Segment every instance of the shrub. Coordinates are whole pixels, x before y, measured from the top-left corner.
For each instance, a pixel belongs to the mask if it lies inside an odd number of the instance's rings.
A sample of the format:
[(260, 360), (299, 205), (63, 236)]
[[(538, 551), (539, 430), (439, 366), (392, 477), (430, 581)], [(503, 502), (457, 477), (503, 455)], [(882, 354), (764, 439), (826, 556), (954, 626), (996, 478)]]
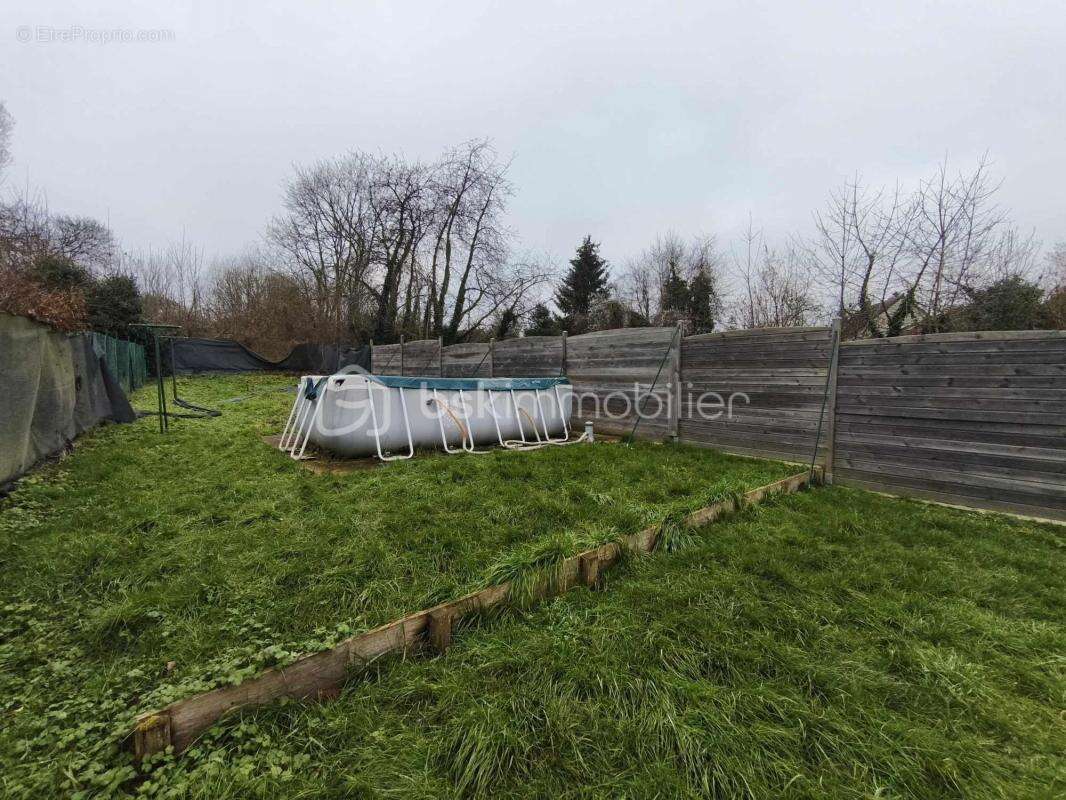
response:
[(29, 276), (16, 270), (8, 268), (0, 271), (0, 310), (13, 315), (27, 317), (65, 331), (77, 331), (87, 329), (88, 313), (84, 293), (81, 289), (71, 288), (49, 289)]

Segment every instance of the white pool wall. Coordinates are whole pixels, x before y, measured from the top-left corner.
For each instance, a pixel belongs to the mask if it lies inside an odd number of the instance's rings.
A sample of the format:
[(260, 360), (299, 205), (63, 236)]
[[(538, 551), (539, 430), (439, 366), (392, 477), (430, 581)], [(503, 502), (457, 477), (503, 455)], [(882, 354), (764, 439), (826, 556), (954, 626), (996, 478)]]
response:
[[(403, 454), (409, 452), (408, 429), (415, 449), (443, 449), (442, 439), (450, 448), (461, 449), (464, 429), (468, 429), (475, 446), (489, 446), (503, 441), (536, 441), (564, 436), (572, 412), (573, 394), (570, 383), (562, 383), (547, 389), (516, 389), (512, 391), (493, 391), (486, 389), (457, 390), (390, 387), (384, 386), (365, 375), (338, 375), (327, 377), (305, 413), (314, 417), (309, 440), (314, 445), (350, 457), (378, 455), (378, 437), (384, 455)], [(300, 392), (308, 381), (318, 382), (325, 376), (303, 376)], [(435, 380), (426, 377), (427, 385)], [(369, 403), (372, 392), (373, 410)]]

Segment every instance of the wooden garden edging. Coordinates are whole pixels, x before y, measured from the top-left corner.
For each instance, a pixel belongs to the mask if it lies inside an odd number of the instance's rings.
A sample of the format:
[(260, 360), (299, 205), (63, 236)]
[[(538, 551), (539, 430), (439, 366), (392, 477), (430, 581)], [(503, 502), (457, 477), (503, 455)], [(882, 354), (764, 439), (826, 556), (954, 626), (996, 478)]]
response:
[[(142, 758), (172, 746), (175, 752), (181, 752), (229, 710), (263, 704), (285, 697), (300, 699), (327, 699), (337, 696), (351, 668), (390, 653), (408, 653), (425, 646), (435, 652), (443, 652), (450, 646), (453, 625), (465, 616), (501, 605), (509, 598), (510, 583), (503, 583), (407, 616), (345, 640), (327, 650), (304, 656), (283, 668), (273, 668), (238, 685), (220, 688), (174, 702), (163, 709), (140, 715), (130, 738), (135, 757)], [(646, 553), (655, 549), (660, 526), (656, 525), (625, 537), (618, 543), (609, 543), (565, 559), (557, 565), (554, 580), (540, 592), (543, 597), (561, 594), (578, 585), (598, 586), (602, 571), (621, 559), (623, 549)], [(759, 502), (769, 495), (793, 493), (807, 484), (810, 474), (806, 471), (742, 494), (742, 508)], [(737, 501), (728, 498), (687, 515), (682, 524), (698, 528), (737, 510)]]

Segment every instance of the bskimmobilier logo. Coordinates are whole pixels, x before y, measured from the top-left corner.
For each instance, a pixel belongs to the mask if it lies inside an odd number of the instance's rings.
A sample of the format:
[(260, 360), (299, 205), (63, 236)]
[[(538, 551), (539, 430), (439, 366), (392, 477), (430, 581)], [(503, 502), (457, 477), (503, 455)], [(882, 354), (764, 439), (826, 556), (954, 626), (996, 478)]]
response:
[[(637, 382), (630, 386), (603, 392), (570, 385), (560, 388), (575, 414), (604, 422), (627, 423), (639, 420), (661, 423), (670, 419), (731, 422), (735, 420), (738, 408), (750, 405), (750, 397), (744, 392), (693, 392), (691, 384), (681, 384), (676, 392), (670, 384), (654, 386)], [(370, 435), (387, 431), (394, 422), (409, 425), (411, 420), (420, 416), (433, 421), (441, 414), (441, 401), (413, 402), (395, 406), (379, 399), (375, 402), (372, 393), (388, 394), (386, 387), (369, 387), (363, 382), (344, 381), (345, 375), (366, 376), (373, 382), (374, 377), (358, 366), (350, 366), (331, 376), (320, 376), (321, 393), (316, 389), (314, 393), (325, 406), (341, 413), (316, 415), (315, 428), (328, 435), (343, 435), (357, 431)], [(492, 380), (476, 383), (476, 388), (458, 392), (448, 390), (447, 408), (459, 419), (484, 417), (491, 420), (507, 412), (513, 391), (496, 389)], [(554, 389), (544, 393), (546, 403), (563, 402)], [(532, 417), (545, 413), (544, 408), (534, 407)], [(401, 411), (406, 420), (393, 419)], [(307, 391), (309, 385), (301, 382), (301, 391)], [(415, 391), (418, 386), (410, 386), (407, 391)]]

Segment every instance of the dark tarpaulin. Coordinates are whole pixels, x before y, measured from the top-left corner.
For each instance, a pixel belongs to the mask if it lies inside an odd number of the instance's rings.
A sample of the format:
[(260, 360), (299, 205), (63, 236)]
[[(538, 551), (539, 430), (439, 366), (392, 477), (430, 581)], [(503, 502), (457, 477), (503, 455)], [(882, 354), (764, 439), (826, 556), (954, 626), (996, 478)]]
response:
[(218, 340), (194, 338), (177, 338), (173, 340), (173, 368), (180, 373), (269, 371), (326, 374), (333, 374), (346, 367), (355, 366), (370, 370), (370, 351), (368, 346), (356, 347), (337, 345), (307, 343), (296, 345), (286, 357), (277, 362), (267, 359), (234, 340)]
[(107, 418), (116, 423), (131, 423), (137, 420), (137, 415), (124, 391), (122, 386), (117, 377), (113, 376), (104, 358), (99, 357), (101, 379), (110, 407), (110, 413)]
[(18, 477), (46, 457), (67, 449), (78, 435), (104, 421), (131, 421), (134, 417), (120, 385), (95, 350), (92, 334), (65, 334), (25, 318), (0, 313), (0, 426), (0, 493), (8, 482)]

